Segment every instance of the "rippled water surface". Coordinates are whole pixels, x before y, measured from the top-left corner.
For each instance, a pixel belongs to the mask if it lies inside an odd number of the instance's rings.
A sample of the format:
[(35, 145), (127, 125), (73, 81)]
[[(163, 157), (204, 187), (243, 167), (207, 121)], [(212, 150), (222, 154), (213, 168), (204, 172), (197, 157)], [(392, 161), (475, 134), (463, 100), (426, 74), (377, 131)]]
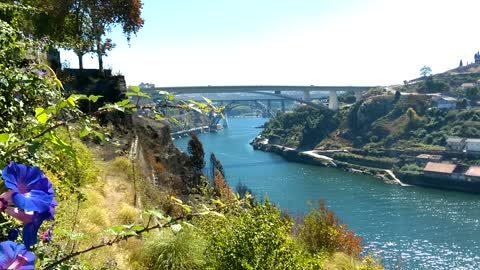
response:
[[(305, 213), (308, 209), (307, 201), (323, 198), (328, 206), (352, 229), (363, 237), (367, 252), (380, 255), (386, 269), (480, 269), (480, 195), (476, 195), (416, 187), (403, 187), (385, 184), (377, 179), (333, 169), (288, 162), (276, 155), (255, 150), (247, 143), (261, 131), (253, 128), (263, 123), (266, 119), (250, 118), (229, 119), (230, 127), (219, 133), (199, 135), (208, 157), (212, 151), (224, 166), (228, 183), (233, 187), (240, 181), (248, 186), (258, 197), (267, 196), (283, 209), (287, 209), (291, 213)], [(178, 147), (185, 150), (189, 138), (184, 138), (176, 141)]]

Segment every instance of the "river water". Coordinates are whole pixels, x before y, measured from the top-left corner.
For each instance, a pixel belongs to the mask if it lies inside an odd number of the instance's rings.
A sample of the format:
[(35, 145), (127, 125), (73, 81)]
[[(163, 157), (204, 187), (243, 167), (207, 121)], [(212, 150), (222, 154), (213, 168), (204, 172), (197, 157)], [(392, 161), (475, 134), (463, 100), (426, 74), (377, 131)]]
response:
[[(282, 209), (287, 209), (290, 214), (304, 214), (310, 209), (306, 201), (311, 200), (315, 203), (319, 199), (324, 199), (327, 206), (335, 212), (339, 218), (358, 234), (363, 237), (363, 243), (366, 247), (365, 252), (380, 256), (386, 269), (480, 269), (480, 195), (476, 195), (417, 187), (403, 187), (387, 184), (372, 177), (350, 173), (335, 169), (288, 162), (281, 157), (274, 154), (254, 150), (248, 143), (261, 131), (253, 127), (263, 124), (267, 119), (255, 118), (229, 119), (229, 127), (222, 132), (198, 135), (204, 146), (207, 162), (212, 151), (223, 164), (228, 184), (234, 188), (239, 182), (247, 185), (257, 197), (267, 196)], [(177, 146), (185, 152), (189, 138), (176, 139)]]

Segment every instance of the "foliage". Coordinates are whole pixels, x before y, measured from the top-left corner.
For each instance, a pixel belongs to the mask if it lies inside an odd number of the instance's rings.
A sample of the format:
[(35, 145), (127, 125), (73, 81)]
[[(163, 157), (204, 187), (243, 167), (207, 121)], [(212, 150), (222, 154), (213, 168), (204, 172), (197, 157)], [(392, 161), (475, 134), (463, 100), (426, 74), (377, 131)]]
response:
[(103, 65), (102, 56), (114, 47), (111, 39), (103, 37), (115, 26), (120, 25), (129, 42), (132, 34), (136, 34), (143, 25), (144, 21), (141, 17), (142, 4), (140, 0), (115, 1), (101, 0), (71, 0), (67, 1), (53, 0), (25, 0), (18, 1), (34, 8), (37, 12), (33, 13), (29, 12), (23, 12), (21, 18), (24, 23), (22, 26), (24, 30), (32, 34), (38, 38), (48, 38), (54, 41), (62, 47), (71, 49), (78, 54), (81, 68), (82, 66), (82, 57), (85, 53), (94, 52), (97, 54), (99, 61), (99, 69), (103, 71)]
[(407, 174), (413, 174), (418, 175), (422, 173), (423, 169), (423, 168), (413, 163), (409, 163), (411, 164), (406, 164), (402, 166), (399, 170), (400, 173)]
[(432, 73), (432, 72), (431, 68), (427, 66), (423, 66), (420, 70), (420, 73), (422, 77), (426, 77), (431, 75)]
[(363, 249), (361, 242), (362, 238), (357, 236), (344, 224), (340, 224), (339, 220), (332, 211), (327, 208), (321, 199), (318, 203), (318, 208), (312, 208), (303, 219), (303, 225), (300, 225), (299, 230), (299, 240), (306, 245), (305, 246), (309, 252), (313, 254), (323, 251), (331, 253), (334, 252), (343, 252), (354, 257), (358, 257)]
[(198, 137), (194, 132), (193, 134), (192, 132), (190, 141), (188, 143), (188, 152), (190, 155), (190, 161), (192, 165), (192, 166), (196, 172), (201, 172), (204, 167), (205, 167), (204, 152), (203, 147)]
[(238, 194), (240, 198), (246, 198), (244, 197), (248, 195), (247, 194), (253, 195), (253, 193), (251, 189), (245, 184), (240, 181), (239, 181), (235, 187), (235, 190), (237, 194)]
[(480, 99), (480, 88), (478, 87), (471, 87), (473, 88), (469, 88), (465, 89), (465, 94), (466, 98), (470, 99), (471, 100), (476, 101)]
[(338, 122), (332, 113), (316, 109), (307, 106), (303, 106), (290, 113), (282, 113), (271, 119), (265, 126), (265, 128), (261, 134), (267, 138), (274, 137), (280, 138), (279, 144), (297, 148), (313, 148), (333, 130), (337, 127)]
[(444, 92), (448, 90), (449, 90), (449, 86), (445, 83), (441, 81), (436, 81), (433, 76), (428, 76), (423, 83), (418, 89), (418, 92), (423, 93), (431, 93)]
[(220, 173), (223, 178), (225, 178), (225, 173), (223, 167), (221, 163), (216, 157), (213, 152), (210, 156), (210, 161), (211, 179), (214, 179), (217, 171)]
[(399, 162), (399, 160), (395, 158), (384, 157), (364, 156), (356, 154), (350, 153), (341, 152), (337, 152), (332, 155), (334, 159), (351, 163), (358, 163), (365, 164), (365, 166), (377, 167), (384, 168), (390, 168), (395, 164)]
[(237, 209), (238, 212), (229, 214), (224, 218), (217, 218), (212, 216), (207, 220), (203, 220), (200, 225), (204, 232), (204, 236), (207, 241), (206, 257), (207, 263), (207, 267), (213, 269), (302, 269), (302, 259), (303, 257), (301, 249), (296, 248), (294, 242), (288, 237), (291, 226), (291, 222), (281, 218), (279, 210), (266, 201), (262, 204), (256, 202), (251, 205), (247, 204), (246, 209)]
[(195, 229), (183, 226), (177, 231), (171, 228), (152, 235), (149, 238), (142, 247), (141, 252), (141, 259), (146, 270), (147, 269), (183, 269), (187, 270), (192, 269), (204, 269), (205, 264), (204, 252), (207, 244), (200, 234)]
[(215, 170), (215, 176), (213, 180), (213, 184), (214, 190), (217, 196), (223, 201), (228, 203), (234, 201), (235, 197), (233, 192), (226, 182), (222, 174), (217, 170)]

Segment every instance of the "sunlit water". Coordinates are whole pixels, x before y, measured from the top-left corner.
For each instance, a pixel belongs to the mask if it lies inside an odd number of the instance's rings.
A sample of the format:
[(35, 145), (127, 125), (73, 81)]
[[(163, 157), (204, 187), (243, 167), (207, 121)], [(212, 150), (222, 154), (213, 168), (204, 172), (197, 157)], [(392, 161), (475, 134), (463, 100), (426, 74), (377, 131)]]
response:
[[(253, 128), (263, 123), (266, 119), (252, 118), (229, 119), (230, 127), (219, 133), (198, 135), (204, 146), (207, 161), (212, 151), (225, 167), (227, 181), (234, 188), (240, 181), (245, 184), (259, 197), (267, 196), (282, 209), (286, 209), (293, 214), (306, 212), (309, 208), (307, 201), (323, 198), (328, 206), (352, 229), (363, 237), (366, 253), (379, 254), (386, 269), (480, 269), (480, 195), (476, 195), (416, 187), (403, 187), (386, 184), (372, 177), (349, 173), (340, 170), (287, 162), (281, 157), (274, 154), (253, 150), (249, 143), (261, 130)], [(183, 138), (175, 141), (178, 147), (185, 150), (189, 138)]]

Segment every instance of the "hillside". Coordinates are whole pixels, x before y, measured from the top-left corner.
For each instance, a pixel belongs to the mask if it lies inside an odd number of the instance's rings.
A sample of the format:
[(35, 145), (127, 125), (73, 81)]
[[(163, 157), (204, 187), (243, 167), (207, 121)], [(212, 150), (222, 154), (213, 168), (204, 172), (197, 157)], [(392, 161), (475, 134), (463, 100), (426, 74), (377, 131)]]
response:
[(395, 99), (395, 95), (381, 95), (371, 97), (341, 110), (334, 114), (330, 114), (306, 107), (301, 107), (290, 113), (282, 114), (268, 122), (262, 136), (278, 142), (287, 146), (297, 148), (343, 149), (347, 148), (370, 149), (443, 149), (447, 137), (452, 136), (480, 138), (480, 110), (458, 110), (446, 111), (434, 108), (431, 95), (405, 95)]

